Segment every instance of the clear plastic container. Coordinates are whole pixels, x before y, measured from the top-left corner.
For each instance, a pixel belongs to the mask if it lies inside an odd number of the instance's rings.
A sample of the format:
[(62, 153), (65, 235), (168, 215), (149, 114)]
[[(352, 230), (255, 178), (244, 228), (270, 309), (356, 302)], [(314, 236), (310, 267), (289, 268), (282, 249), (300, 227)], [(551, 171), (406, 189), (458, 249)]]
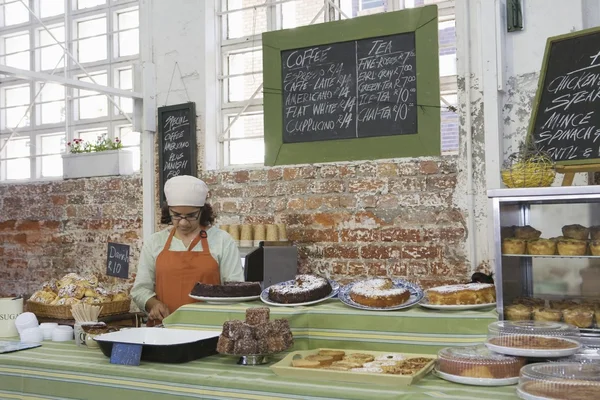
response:
[(438, 353), (438, 358), (436, 366), (437, 371), (456, 376), (486, 379), (497, 379), (518, 378), (520, 369), (525, 363), (525, 359), (517, 357), (507, 356), (491, 352), (488, 348), (483, 345), (460, 347), (449, 347), (441, 349)]
[(524, 367), (521, 370), (517, 392), (520, 398), (525, 399), (585, 400), (600, 399), (600, 365), (587, 363), (559, 362), (543, 363), (531, 364)]
[(575, 354), (571, 356), (561, 360), (562, 361), (569, 362), (592, 363), (596, 363), (600, 364), (600, 350), (596, 348), (582, 348)]
[(500, 321), (489, 324), (488, 329), (488, 338), (485, 345), (492, 351), (508, 355), (527, 357), (564, 357), (574, 355), (581, 346), (579, 340), (580, 336), (579, 329), (571, 325), (557, 322), (541, 321)]

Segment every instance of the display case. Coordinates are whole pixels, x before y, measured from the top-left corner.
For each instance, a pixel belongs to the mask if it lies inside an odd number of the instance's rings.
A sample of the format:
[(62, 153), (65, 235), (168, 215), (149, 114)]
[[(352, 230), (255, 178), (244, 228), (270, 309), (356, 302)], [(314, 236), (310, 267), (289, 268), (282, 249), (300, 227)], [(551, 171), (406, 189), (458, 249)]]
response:
[[(488, 190), (488, 197), (492, 200), (494, 225), (495, 279), (497, 294), (497, 309), (501, 319), (530, 319), (554, 321), (578, 322), (577, 326), (594, 335), (600, 334), (600, 255), (600, 243), (600, 231), (600, 186), (558, 187), (505, 189)], [(586, 237), (586, 230), (581, 227), (591, 228)], [(535, 240), (536, 236), (549, 240)], [(573, 235), (579, 239), (569, 239)]]

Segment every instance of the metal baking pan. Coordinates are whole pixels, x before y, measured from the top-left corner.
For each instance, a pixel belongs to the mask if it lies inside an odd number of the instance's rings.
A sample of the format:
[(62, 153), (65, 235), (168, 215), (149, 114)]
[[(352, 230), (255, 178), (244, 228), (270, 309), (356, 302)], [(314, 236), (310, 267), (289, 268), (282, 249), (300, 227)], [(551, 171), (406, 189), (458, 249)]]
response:
[(139, 344), (143, 346), (141, 360), (164, 363), (184, 363), (212, 355), (217, 354), (216, 348), (220, 331), (199, 331), (174, 329), (141, 327), (141, 328), (122, 329), (121, 331), (99, 335), (94, 338), (105, 356), (110, 357), (114, 343)]

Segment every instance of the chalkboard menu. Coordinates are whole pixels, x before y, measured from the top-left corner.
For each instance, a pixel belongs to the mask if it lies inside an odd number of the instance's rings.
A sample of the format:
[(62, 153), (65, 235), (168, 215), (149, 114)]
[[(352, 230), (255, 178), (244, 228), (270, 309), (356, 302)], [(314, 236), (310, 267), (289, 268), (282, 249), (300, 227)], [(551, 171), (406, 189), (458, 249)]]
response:
[(398, 34), (283, 51), (281, 53), (283, 100), (283, 142), (288, 143), (413, 134), (417, 134), (417, 86), (415, 32)]
[(196, 119), (195, 104), (191, 102), (183, 104), (170, 106), (160, 107), (158, 111), (159, 145), (159, 170), (161, 201), (165, 201), (164, 192), (164, 183), (170, 178), (181, 175), (197, 176), (196, 149)]
[(579, 32), (549, 39), (547, 47), (534, 110), (534, 118), (529, 131), (538, 149), (545, 151), (557, 162), (583, 163), (600, 158), (600, 30), (596, 29), (592, 31)]
[(112, 243), (108, 242), (107, 259), (107, 264), (106, 275), (113, 276), (123, 278), (128, 278), (129, 270), (129, 262), (130, 246), (125, 244)]

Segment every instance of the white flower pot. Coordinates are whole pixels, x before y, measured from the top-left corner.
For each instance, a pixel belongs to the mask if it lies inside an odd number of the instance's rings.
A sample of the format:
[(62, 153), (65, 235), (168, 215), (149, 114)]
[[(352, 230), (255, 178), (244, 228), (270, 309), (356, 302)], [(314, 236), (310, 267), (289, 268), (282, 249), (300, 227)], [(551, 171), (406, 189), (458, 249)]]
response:
[(72, 153), (63, 155), (63, 179), (104, 176), (119, 175), (130, 175), (134, 173), (133, 164), (133, 152), (124, 149), (115, 150), (87, 153)]

